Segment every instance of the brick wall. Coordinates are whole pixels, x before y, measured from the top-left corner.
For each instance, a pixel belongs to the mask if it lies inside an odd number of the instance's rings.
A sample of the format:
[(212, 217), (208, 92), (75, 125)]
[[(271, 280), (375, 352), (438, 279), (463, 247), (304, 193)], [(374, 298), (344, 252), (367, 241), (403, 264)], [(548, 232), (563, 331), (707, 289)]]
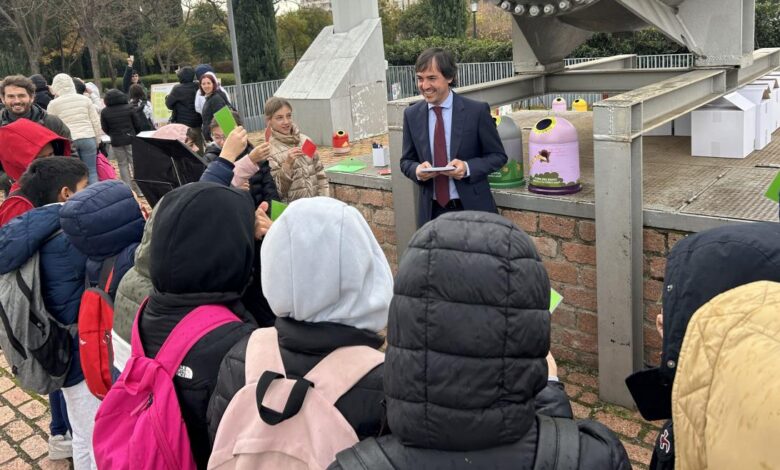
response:
[[(553, 352), (556, 357), (591, 367), (598, 366), (595, 224), (593, 220), (501, 208), (501, 214), (513, 222), (531, 236), (545, 264), (553, 287), (564, 296), (563, 302), (554, 313), (552, 334)], [(666, 257), (670, 248), (687, 234), (677, 232), (644, 228), (644, 341), (646, 362), (656, 365), (660, 357), (661, 341), (655, 329), (655, 318), (660, 313)], [(334, 197), (358, 208), (367, 220), (386, 255), (394, 273), (397, 271), (397, 252), (391, 192), (335, 184), (331, 184)]]

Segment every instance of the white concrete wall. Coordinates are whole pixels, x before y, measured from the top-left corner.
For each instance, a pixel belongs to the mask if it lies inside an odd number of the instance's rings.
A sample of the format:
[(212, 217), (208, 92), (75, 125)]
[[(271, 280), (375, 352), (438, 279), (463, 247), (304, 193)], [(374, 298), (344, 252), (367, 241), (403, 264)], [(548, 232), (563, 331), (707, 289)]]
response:
[[(303, 132), (319, 145), (332, 143), (332, 134), (339, 129), (349, 133), (351, 141), (387, 132), (386, 102), (386, 81), (381, 23), (379, 18), (376, 0), (334, 0), (334, 20), (342, 25), (356, 21), (358, 12), (368, 17), (340, 34), (334, 25), (324, 28), (277, 91), (275, 95), (289, 100), (293, 106), (294, 118)], [(351, 5), (352, 9), (343, 10)]]

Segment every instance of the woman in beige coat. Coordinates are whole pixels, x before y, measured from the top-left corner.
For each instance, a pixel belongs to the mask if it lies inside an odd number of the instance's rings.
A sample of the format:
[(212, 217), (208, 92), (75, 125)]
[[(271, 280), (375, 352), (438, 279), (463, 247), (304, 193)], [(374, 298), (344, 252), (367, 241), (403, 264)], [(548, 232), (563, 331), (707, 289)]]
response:
[(301, 133), (292, 120), (292, 107), (288, 101), (273, 96), (265, 103), (265, 113), (267, 125), (271, 130), (266, 135), (270, 144), (270, 154), (268, 158), (273, 178), (283, 202), (288, 203), (298, 199), (319, 196), (329, 196), (328, 182), (319, 155), (315, 152), (311, 158), (304, 154), (301, 148), (308, 137)]
[(86, 96), (77, 93), (73, 80), (69, 75), (62, 73), (55, 76), (50, 87), (56, 96), (49, 104), (47, 110), (49, 114), (59, 117), (71, 131), (71, 137), (80, 158), (88, 167), (89, 184), (96, 183), (98, 179), (96, 166), (97, 148), (102, 131), (99, 116), (91, 100)]
[(679, 357), (679, 364), (672, 391), (672, 409), (677, 450), (675, 466), (677, 470), (771, 469), (780, 466), (780, 448), (777, 443), (780, 420), (780, 321), (780, 282), (759, 281), (733, 289), (715, 298), (697, 311), (690, 320)]

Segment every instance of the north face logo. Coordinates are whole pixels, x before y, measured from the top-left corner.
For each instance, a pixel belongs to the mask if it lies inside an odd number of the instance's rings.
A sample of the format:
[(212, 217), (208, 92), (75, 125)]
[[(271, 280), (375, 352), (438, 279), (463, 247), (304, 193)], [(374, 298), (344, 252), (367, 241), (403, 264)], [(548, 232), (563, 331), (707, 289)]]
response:
[(186, 379), (191, 380), (193, 377), (193, 373), (192, 369), (186, 366), (182, 365), (180, 365), (177, 371), (176, 376)]

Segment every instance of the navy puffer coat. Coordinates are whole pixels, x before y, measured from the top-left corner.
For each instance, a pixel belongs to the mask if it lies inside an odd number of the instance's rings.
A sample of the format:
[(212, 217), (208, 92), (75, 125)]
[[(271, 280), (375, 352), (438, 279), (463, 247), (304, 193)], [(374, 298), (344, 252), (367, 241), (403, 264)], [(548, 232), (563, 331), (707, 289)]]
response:
[(126, 272), (133, 266), (135, 250), (141, 240), (145, 223), (139, 207), (129, 187), (120, 181), (110, 180), (92, 185), (74, 195), (63, 207), (60, 213), (62, 229), (76, 248), (87, 256), (87, 273), (91, 282), (97, 283), (103, 260), (116, 255), (113, 279), (109, 290), (113, 295), (119, 282)]
[[(60, 229), (60, 212), (63, 204), (52, 204), (29, 211), (14, 219), (0, 229), (0, 275), (19, 268), (39, 250), (40, 256), (41, 290), (45, 306), (55, 319), (66, 325), (77, 323), (79, 306), (85, 283), (84, 277), (86, 257), (74, 247), (68, 237), (63, 233), (57, 233)], [(80, 365), (78, 339), (74, 337), (72, 364), (63, 387), (72, 386), (82, 381), (83, 375)]]

